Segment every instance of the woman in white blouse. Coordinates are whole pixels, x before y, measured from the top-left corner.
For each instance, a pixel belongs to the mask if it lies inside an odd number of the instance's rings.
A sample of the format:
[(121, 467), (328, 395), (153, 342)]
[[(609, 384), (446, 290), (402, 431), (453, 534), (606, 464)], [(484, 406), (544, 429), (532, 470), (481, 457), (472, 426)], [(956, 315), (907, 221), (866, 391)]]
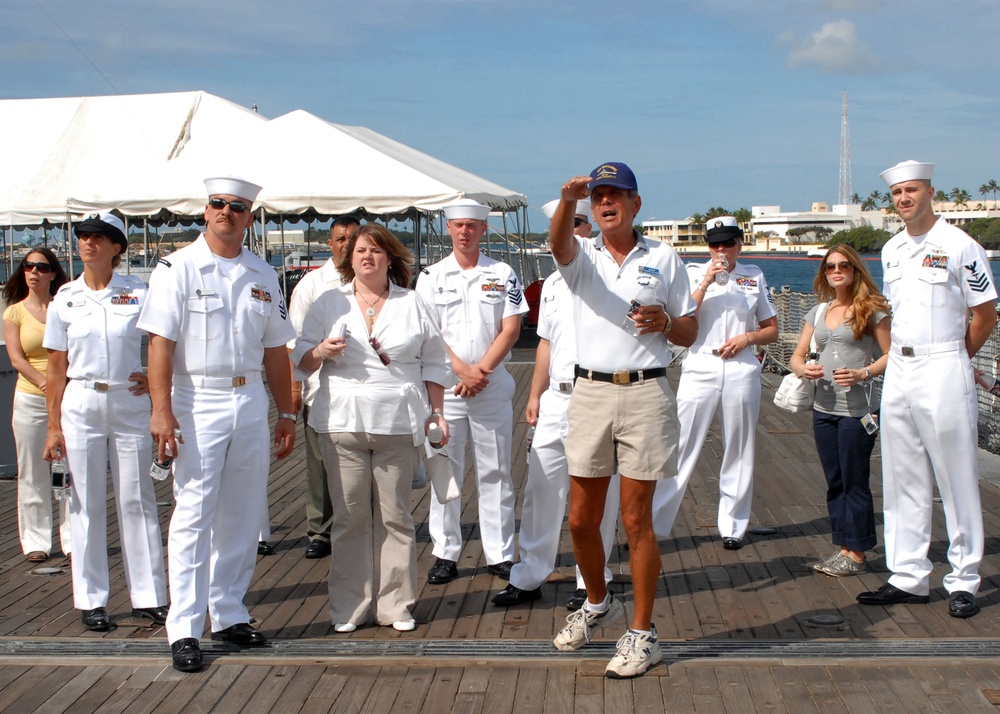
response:
[(416, 600), (417, 584), (415, 532), (410, 508), (411, 484), (430, 423), (438, 423), (447, 444), (448, 427), (442, 415), (444, 389), (451, 384), (447, 349), (432, 310), (421, 297), (409, 288), (413, 257), (389, 230), (372, 222), (362, 227), (351, 239), (339, 267), (345, 284), (320, 296), (309, 310), (291, 357), (305, 373), (320, 369), (320, 386), (308, 419), (319, 436), (335, 516), (331, 528), (332, 563), (329, 585), (331, 619), (337, 632), (350, 632), (372, 620), (405, 632), (416, 626), (410, 609)]

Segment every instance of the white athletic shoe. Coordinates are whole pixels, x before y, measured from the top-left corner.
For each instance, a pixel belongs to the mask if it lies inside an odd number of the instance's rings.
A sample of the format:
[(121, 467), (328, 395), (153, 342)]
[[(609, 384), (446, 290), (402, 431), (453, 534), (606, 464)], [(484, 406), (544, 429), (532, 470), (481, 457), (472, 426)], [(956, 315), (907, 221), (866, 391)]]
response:
[(596, 613), (588, 611), (585, 605), (578, 610), (568, 615), (566, 619), (568, 624), (559, 632), (553, 641), (554, 646), (561, 651), (570, 651), (575, 650), (590, 642), (590, 638), (594, 630), (614, 624), (624, 617), (625, 611), (623, 602), (612, 597), (608, 609), (602, 613)]
[(620, 679), (636, 677), (643, 674), (652, 666), (662, 661), (662, 653), (657, 640), (655, 626), (651, 626), (651, 635), (641, 634), (630, 629), (622, 637), (618, 642), (618, 651), (607, 666), (605, 673), (607, 677)]

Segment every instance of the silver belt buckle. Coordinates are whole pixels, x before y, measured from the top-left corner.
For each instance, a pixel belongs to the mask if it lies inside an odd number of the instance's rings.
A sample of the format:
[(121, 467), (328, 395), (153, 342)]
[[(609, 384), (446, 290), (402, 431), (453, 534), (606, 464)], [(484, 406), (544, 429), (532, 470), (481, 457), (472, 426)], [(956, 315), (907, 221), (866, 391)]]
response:
[(94, 389), (99, 392), (109, 392), (109, 384), (101, 382), (94, 382)]
[(559, 392), (563, 393), (567, 393), (572, 392), (573, 387), (572, 382), (559, 382), (557, 388)]
[(901, 352), (903, 356), (912, 357), (915, 355), (914, 350), (912, 346), (901, 346)]
[(246, 385), (247, 381), (246, 376), (236, 376), (238, 377), (233, 377), (232, 382), (232, 387), (238, 387)]

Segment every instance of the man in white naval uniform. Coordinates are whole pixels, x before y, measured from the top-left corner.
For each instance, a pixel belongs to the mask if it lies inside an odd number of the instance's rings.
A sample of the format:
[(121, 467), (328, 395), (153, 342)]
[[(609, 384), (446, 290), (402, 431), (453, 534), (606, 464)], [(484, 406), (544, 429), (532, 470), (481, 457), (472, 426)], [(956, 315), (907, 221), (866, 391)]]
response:
[[(711, 261), (687, 266), (694, 301), (698, 306), (698, 335), (684, 361), (677, 396), (680, 430), (677, 478), (659, 481), (653, 503), (655, 532), (661, 537), (669, 536), (713, 418), (718, 420), (722, 433), (723, 454), (719, 482), (720, 497), (717, 521), (724, 549), (738, 550), (747, 529), (751, 511), (755, 462), (755, 434), (761, 399), (760, 363), (754, 347), (773, 343), (778, 337), (776, 311), (761, 270), (757, 266), (738, 262), (744, 234), (734, 217), (726, 216), (708, 219), (707, 239)], [(728, 272), (728, 280), (720, 285), (715, 276)]]
[[(306, 495), (306, 533), (309, 543), (303, 555), (308, 559), (323, 558), (330, 554), (330, 530), (333, 513), (327, 478), (316, 433), (309, 424), (309, 412), (319, 386), (319, 370), (306, 376), (295, 370), (292, 392), (295, 411), (303, 410), (307, 482)], [(342, 276), (335, 265), (342, 259), (349, 239), (361, 224), (354, 216), (339, 216), (332, 224), (328, 241), (332, 256), (321, 267), (306, 274), (295, 287), (289, 303), (289, 318), (297, 335), (301, 334), (304, 321), (309, 309), (322, 293), (342, 285)], [(289, 351), (295, 348), (295, 339), (288, 343)]]
[[(511, 478), (512, 404), (514, 381), (504, 365), (520, 331), (521, 317), (528, 309), (517, 275), (511, 267), (480, 252), (478, 243), (485, 236), (490, 208), (469, 199), (461, 199), (443, 207), (454, 252), (422, 271), (415, 288), (436, 310), (458, 382), (453, 391), (445, 393), (444, 413), (450, 429), (449, 457), (456, 481), (461, 485), (465, 474), (465, 452), (468, 439), (472, 439), (479, 500), (479, 525), (483, 551), (490, 573), (508, 579), (514, 553), (515, 497)], [(428, 582), (435, 584), (447, 583), (457, 577), (457, 561), (462, 549), (461, 498), (442, 504), (435, 498), (430, 499), (429, 529), (437, 560), (428, 573)]]
[(865, 606), (928, 602), (932, 565), (927, 556), (930, 545), (934, 482), (940, 494), (949, 540), (948, 558), (953, 570), (942, 579), (949, 596), (949, 615), (964, 619), (980, 612), (975, 597), (981, 581), (978, 571), (984, 548), (984, 531), (980, 500), (977, 455), (978, 404), (971, 360), (988, 338), (997, 320), (995, 301), (997, 294), (985, 250), (964, 232), (940, 219), (933, 212), (932, 164), (906, 160), (880, 174), (890, 190), (893, 203), (906, 227), (883, 246), (884, 292), (892, 307), (891, 348), (883, 386), (881, 418), (886, 565), (894, 575), (878, 590), (858, 594), (857, 601)]
[[(528, 476), (524, 489), (518, 538), (519, 560), (512, 568), (509, 585), (494, 596), (491, 602), (499, 606), (509, 606), (540, 599), (542, 585), (554, 569), (569, 489), (569, 473), (566, 461), (565, 442), (568, 425), (566, 416), (573, 385), (577, 343), (574, 329), (572, 295), (560, 273), (556, 270), (544, 281), (540, 299), (538, 329), (539, 341), (526, 412), (526, 421), (536, 428), (528, 457)], [(619, 506), (617, 473), (609, 487), (601, 529), (601, 534), (607, 560), (613, 547)], [(590, 200), (577, 201), (574, 234), (584, 238), (591, 237)], [(586, 590), (580, 570), (576, 567), (577, 589), (566, 603), (567, 609), (578, 610), (586, 600)], [(559, 200), (544, 204), (541, 210), (551, 220)], [(614, 574), (605, 565), (605, 582), (610, 583)]]
[(158, 458), (175, 457), (174, 487), (175, 505), (168, 538), (168, 569), (172, 602), (166, 625), (175, 669), (194, 672), (203, 665), (199, 643), (207, 608), (212, 622), (212, 638), (240, 645), (263, 645), (267, 639), (249, 624), (250, 616), (243, 602), (255, 567), (261, 504), (265, 503), (269, 458), (268, 398), (261, 377), (262, 364), (278, 410), (274, 441), (281, 459), (293, 450), (295, 414), (292, 410), (291, 376), (286, 345), (294, 336), (274, 269), (242, 246), (245, 231), (253, 220), (252, 204), (261, 187), (237, 178), (212, 178), (205, 181), (209, 199), (205, 212), (206, 230), (194, 243), (163, 260), (151, 277), (148, 299), (138, 325), (149, 333), (149, 379), (152, 402), (151, 432), (158, 445)]

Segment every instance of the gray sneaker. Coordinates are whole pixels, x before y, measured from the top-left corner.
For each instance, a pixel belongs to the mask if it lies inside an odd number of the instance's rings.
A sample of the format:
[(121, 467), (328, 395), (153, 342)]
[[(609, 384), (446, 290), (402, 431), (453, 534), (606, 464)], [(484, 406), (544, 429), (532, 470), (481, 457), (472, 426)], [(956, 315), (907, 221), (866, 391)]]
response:
[(838, 547), (823, 561), (816, 563), (812, 566), (815, 571), (822, 571), (822, 568), (832, 563), (842, 555), (841, 549)]
[(838, 577), (852, 576), (867, 572), (868, 568), (866, 560), (859, 563), (855, 562), (849, 555), (842, 555), (830, 563), (826, 563), (817, 570), (825, 574)]
[(619, 639), (617, 652), (608, 665), (605, 673), (607, 677), (619, 679), (636, 677), (644, 673), (652, 666), (662, 661), (662, 653), (657, 640), (655, 626), (651, 626), (651, 634), (647, 635), (636, 632), (630, 629)]
[(570, 651), (578, 649), (589, 642), (594, 630), (614, 624), (624, 617), (625, 611), (622, 601), (612, 598), (608, 608), (604, 613), (596, 613), (588, 611), (585, 606), (567, 616), (567, 624), (557, 635), (553, 641), (554, 646), (560, 651)]

